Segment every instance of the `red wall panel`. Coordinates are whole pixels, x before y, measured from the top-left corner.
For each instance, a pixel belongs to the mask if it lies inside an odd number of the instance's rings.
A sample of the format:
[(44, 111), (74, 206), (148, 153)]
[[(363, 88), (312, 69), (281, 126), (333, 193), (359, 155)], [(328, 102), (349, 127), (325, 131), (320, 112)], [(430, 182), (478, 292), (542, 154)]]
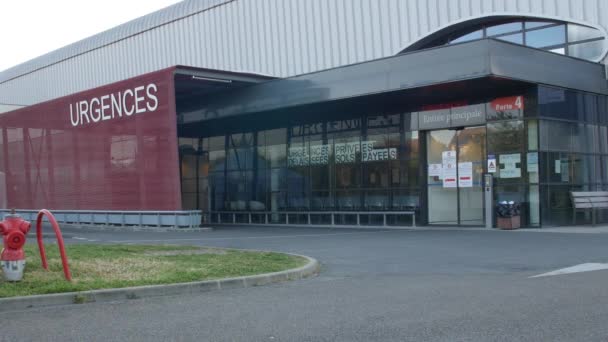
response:
[(0, 171), (0, 205), (10, 208), (27, 209), (47, 208), (51, 209), (112, 210), (181, 210), (181, 205), (173, 72), (171, 68), (0, 115)]

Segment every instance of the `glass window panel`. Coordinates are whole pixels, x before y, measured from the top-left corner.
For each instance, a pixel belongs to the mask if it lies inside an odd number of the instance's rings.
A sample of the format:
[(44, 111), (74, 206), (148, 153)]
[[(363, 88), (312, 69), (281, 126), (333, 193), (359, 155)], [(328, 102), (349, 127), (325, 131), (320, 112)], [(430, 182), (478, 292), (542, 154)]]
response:
[(573, 126), (577, 125), (565, 122), (551, 121), (542, 120), (540, 123), (541, 150), (548, 150), (570, 152), (572, 144)]
[(530, 151), (534, 151), (538, 150), (538, 122), (534, 120), (533, 122), (532, 120), (527, 122), (528, 130), (528, 150)]
[(608, 128), (605, 126), (599, 126), (599, 138), (598, 136), (599, 142), (599, 147), (600, 153), (604, 154), (608, 154)]
[(523, 33), (518, 33), (516, 34), (507, 35), (503, 36), (495, 37), (495, 39), (501, 40), (518, 44), (523, 44)]
[(523, 150), (524, 138), (524, 126), (523, 121), (518, 120), (516, 121), (510, 121), (490, 123), (487, 124), (487, 129), (488, 153), (496, 154), (501, 153), (515, 152)]
[(393, 210), (420, 210), (420, 193), (418, 190), (404, 189), (395, 189), (393, 191), (392, 206)]
[(539, 111), (540, 116), (571, 120), (578, 120), (577, 104), (578, 100), (577, 93), (575, 92), (559, 88), (539, 86), (539, 91), (538, 95), (539, 101)]
[(389, 204), (389, 190), (377, 190), (375, 191), (366, 191), (364, 195), (364, 209), (372, 211), (379, 211), (387, 209)]
[(553, 22), (545, 21), (526, 21), (524, 24), (526, 29), (531, 29), (554, 24)]
[(598, 123), (598, 97), (592, 94), (586, 93), (584, 95), (584, 113), (585, 121), (594, 124)]
[(483, 38), (483, 30), (478, 30), (473, 32), (472, 32), (459, 37), (451, 41), (450, 44), (459, 43), (474, 40)]
[(522, 30), (522, 22), (512, 22), (514, 23), (499, 24), (501, 25), (491, 26), (486, 28), (486, 35), (489, 36), (493, 36)]
[(604, 125), (608, 124), (608, 97), (604, 96), (599, 96), (598, 99), (598, 119), (599, 123)]
[(526, 32), (526, 45), (528, 46), (540, 48), (543, 47), (556, 45), (565, 44), (566, 36), (566, 32), (565, 25), (556, 26), (530, 31)]
[(597, 29), (585, 26), (573, 24), (568, 24), (568, 42), (572, 42), (602, 37), (602, 33)]
[(599, 40), (590, 42), (571, 45), (568, 47), (569, 55), (575, 57), (588, 60), (594, 60), (599, 59), (602, 55), (604, 51), (605, 44), (605, 40)]

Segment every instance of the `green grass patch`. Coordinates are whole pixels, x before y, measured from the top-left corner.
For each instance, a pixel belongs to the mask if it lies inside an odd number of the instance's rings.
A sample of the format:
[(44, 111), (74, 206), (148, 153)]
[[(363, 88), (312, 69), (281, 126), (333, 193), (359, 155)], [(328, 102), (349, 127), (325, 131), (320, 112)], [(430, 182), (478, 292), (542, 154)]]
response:
[(42, 269), (38, 248), (33, 244), (27, 244), (26, 249), (26, 265), (23, 281), (16, 283), (7, 282), (0, 275), (0, 298), (41, 294), (45, 294), (148, 285), (177, 283), (208, 280), (275, 272), (303, 266), (306, 262), (304, 258), (278, 253), (245, 251), (188, 246), (152, 245), (97, 245), (89, 244), (67, 245), (66, 248), (73, 280), (69, 282), (65, 281), (57, 245), (48, 244), (46, 248), (49, 271)]

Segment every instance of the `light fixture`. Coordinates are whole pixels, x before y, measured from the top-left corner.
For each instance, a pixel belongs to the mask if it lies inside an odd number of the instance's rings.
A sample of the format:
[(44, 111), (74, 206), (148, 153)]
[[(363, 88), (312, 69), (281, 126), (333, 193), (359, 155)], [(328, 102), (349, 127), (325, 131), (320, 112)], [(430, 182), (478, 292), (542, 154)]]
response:
[(198, 80), (215, 82), (224, 83), (231, 83), (234, 81), (227, 79), (223, 79), (207, 77), (197, 76), (193, 75), (192, 78), (193, 79)]

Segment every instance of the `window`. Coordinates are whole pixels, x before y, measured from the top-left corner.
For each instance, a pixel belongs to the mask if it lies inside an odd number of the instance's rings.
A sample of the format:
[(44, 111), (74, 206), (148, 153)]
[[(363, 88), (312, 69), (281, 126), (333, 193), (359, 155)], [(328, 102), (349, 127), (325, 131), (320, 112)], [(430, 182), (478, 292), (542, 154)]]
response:
[(517, 44), (523, 44), (523, 36), (524, 35), (521, 33), (516, 34), (508, 35), (496, 37), (496, 39), (514, 43)]
[(597, 38), (602, 38), (602, 34), (599, 30), (589, 27), (573, 24), (568, 24), (568, 41), (572, 42), (576, 41), (580, 41), (592, 39)]
[(566, 44), (566, 29), (565, 25), (561, 25), (540, 29), (534, 30), (526, 32), (526, 45), (532, 47), (540, 48), (545, 47), (560, 45)]
[(490, 37), (502, 34), (513, 32), (521, 31), (522, 29), (522, 22), (511, 22), (513, 23), (509, 23), (493, 26), (491, 26), (486, 29), (486, 33), (488, 37)]
[(604, 44), (605, 46), (604, 40), (598, 40), (594, 41), (571, 45), (568, 47), (569, 53), (571, 56), (589, 60), (593, 60), (598, 59), (601, 57), (604, 50)]
[(567, 55), (583, 59), (598, 61), (606, 50), (606, 40), (601, 31), (592, 27), (571, 23), (543, 20), (528, 20), (514, 19), (508, 22), (502, 19), (498, 22), (490, 23), (475, 26), (455, 36), (439, 36), (426, 46), (415, 47), (417, 49), (431, 47), (446, 44), (460, 43), (485, 38), (490, 38), (541, 49), (558, 54)]

